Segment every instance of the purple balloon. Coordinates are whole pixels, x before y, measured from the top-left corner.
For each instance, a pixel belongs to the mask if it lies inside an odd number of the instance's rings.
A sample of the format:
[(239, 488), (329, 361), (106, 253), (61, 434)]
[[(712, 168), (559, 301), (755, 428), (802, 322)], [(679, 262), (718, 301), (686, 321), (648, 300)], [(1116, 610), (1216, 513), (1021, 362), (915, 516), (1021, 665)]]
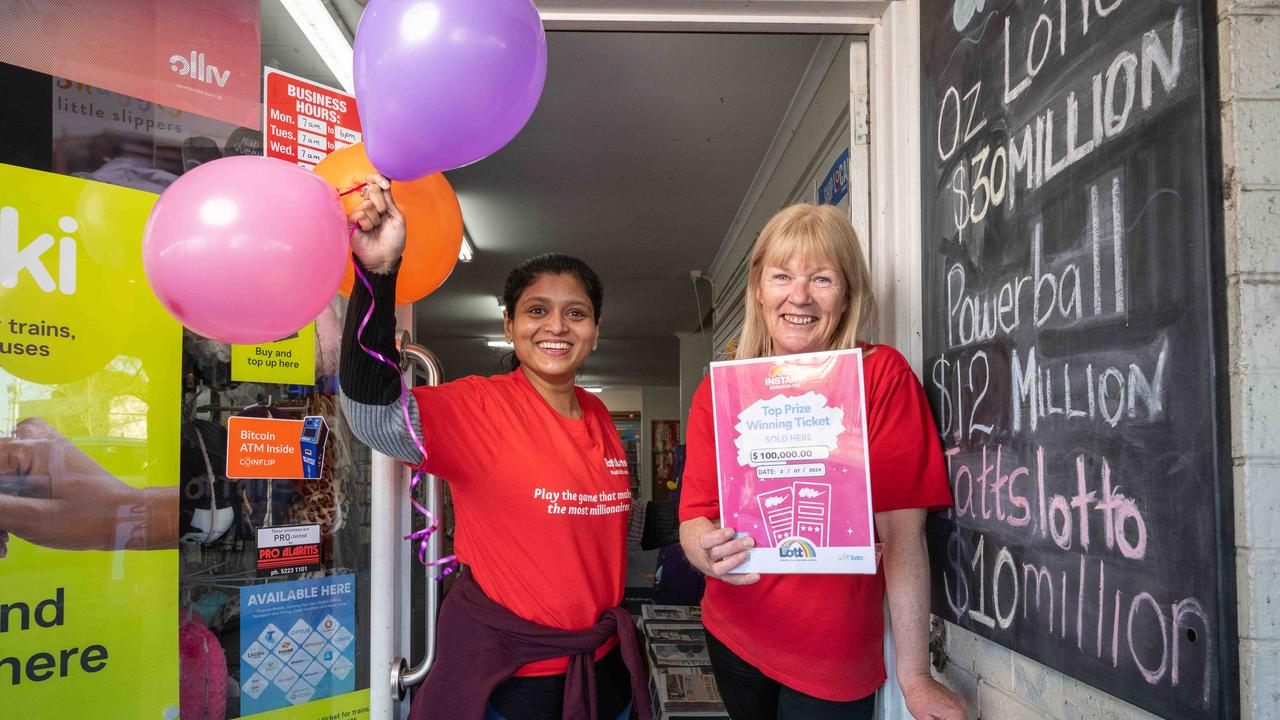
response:
[(371, 0), (357, 30), (354, 47), (355, 91), (367, 153), (375, 168), (393, 180), (410, 180), (473, 163), (500, 149), (520, 131), (534, 111), (545, 83), (547, 56), (546, 39), (538, 12), (531, 0)]

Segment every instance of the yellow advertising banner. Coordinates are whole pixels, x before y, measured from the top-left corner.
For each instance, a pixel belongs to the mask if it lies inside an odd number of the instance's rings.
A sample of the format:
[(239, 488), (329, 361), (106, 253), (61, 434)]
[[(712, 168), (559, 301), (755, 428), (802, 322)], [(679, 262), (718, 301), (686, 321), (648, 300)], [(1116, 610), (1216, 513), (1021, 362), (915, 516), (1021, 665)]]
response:
[(309, 386), (315, 384), (315, 351), (316, 327), (314, 321), (301, 329), (293, 336), (274, 342), (252, 345), (232, 345), (231, 358), (231, 379), (237, 382), (249, 382), (304, 385)]
[(155, 300), (143, 272), (140, 249), (143, 227), (157, 195), (0, 164), (0, 703), (5, 717), (30, 719), (75, 717), (86, 713), (133, 719), (176, 717), (178, 702), (178, 650), (177, 533), (182, 329)]

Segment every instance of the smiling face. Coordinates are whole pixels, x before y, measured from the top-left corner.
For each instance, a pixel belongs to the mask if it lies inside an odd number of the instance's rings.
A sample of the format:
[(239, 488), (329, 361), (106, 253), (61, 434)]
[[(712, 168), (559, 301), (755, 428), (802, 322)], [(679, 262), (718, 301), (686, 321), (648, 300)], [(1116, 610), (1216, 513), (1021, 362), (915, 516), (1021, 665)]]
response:
[(504, 325), (507, 337), (513, 343), (515, 355), (524, 369), (553, 384), (572, 383), (577, 371), (592, 351), (598, 339), (599, 327), (591, 301), (581, 281), (571, 273), (541, 274), (521, 293), (514, 306), (506, 311)]
[(833, 336), (847, 308), (847, 287), (845, 278), (834, 261), (824, 257), (810, 258), (793, 255), (775, 264), (764, 263), (755, 296), (770, 337), (774, 354), (791, 354), (830, 350)]

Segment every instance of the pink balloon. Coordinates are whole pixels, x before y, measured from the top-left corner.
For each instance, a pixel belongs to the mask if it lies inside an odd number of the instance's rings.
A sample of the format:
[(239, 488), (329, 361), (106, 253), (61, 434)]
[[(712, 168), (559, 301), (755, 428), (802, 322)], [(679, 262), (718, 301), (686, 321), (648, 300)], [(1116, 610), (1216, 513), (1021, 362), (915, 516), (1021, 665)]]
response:
[(314, 319), (334, 296), (342, 279), (349, 252), (347, 225), (337, 193), (325, 179), (285, 161), (257, 156), (234, 156), (206, 162), (180, 177), (159, 197), (146, 224), (142, 248), (145, 271), (154, 292), (166, 309), (186, 327), (199, 334), (227, 343), (252, 344), (279, 340), (292, 334)]

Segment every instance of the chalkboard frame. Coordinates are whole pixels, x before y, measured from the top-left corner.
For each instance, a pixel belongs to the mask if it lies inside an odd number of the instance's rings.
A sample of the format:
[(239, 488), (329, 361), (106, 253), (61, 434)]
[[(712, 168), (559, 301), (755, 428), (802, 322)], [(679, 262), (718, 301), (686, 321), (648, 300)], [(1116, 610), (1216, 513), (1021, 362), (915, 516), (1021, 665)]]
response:
[(1229, 287), (1226, 262), (1224, 163), (1222, 146), (1220, 65), (1217, 0), (1203, 0), (1199, 3), (1202, 38), (1200, 58), (1203, 120), (1205, 130), (1206, 196), (1205, 229), (1211, 316), (1209, 320), (1215, 375), (1211, 388), (1214, 398), (1213, 436), (1214, 466), (1216, 470), (1217, 575), (1219, 597), (1222, 601), (1218, 615), (1219, 639), (1219, 698), (1220, 718), (1238, 718), (1241, 713), (1239, 670), (1238, 599), (1236, 567), (1234, 472), (1231, 432), (1230, 324), (1227, 310)]
[[(1214, 553), (1217, 597), (1216, 628), (1218, 685), (1216, 697), (1217, 717), (1231, 718), (1240, 716), (1238, 629), (1238, 598), (1235, 561), (1234, 474), (1231, 433), (1230, 340), (1227, 306), (1229, 287), (1226, 266), (1223, 165), (1217, 10), (1217, 0), (1197, 1), (1200, 45), (1196, 59), (1200, 85), (1199, 109), (1204, 129), (1203, 165), (1204, 189), (1203, 227), (1204, 253), (1199, 261), (1206, 274), (1206, 310), (1204, 342), (1211, 351), (1209, 365), (1213, 374), (1207, 392), (1214, 414), (1206, 443), (1213, 472), (1213, 526), (1217, 545)], [(932, 175), (929, 124), (924, 78), (929, 50), (923, 24), (920, 35), (921, 73), (921, 181), (923, 187)], [(931, 253), (927, 205), (931, 200), (928, 191), (921, 187), (921, 254)], [(922, 12), (949, 12), (951, 3), (947, 0), (922, 0)], [(922, 284), (931, 283), (924, 261), (920, 268)], [(929, 313), (932, 308), (922, 300), (921, 313)]]

